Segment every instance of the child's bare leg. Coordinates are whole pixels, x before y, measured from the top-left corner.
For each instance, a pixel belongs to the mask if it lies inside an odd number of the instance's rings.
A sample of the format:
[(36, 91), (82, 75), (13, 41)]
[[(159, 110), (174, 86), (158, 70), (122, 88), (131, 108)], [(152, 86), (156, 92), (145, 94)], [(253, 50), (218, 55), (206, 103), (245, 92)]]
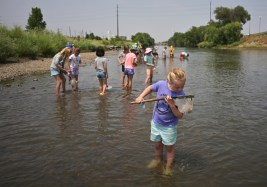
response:
[(153, 72), (151, 72), (150, 77), (150, 86), (152, 84), (153, 74)]
[(148, 164), (147, 168), (152, 169), (156, 168), (156, 167), (160, 166), (161, 163), (163, 159), (163, 151), (164, 145), (160, 142), (156, 142), (154, 146), (156, 147), (154, 147), (155, 149), (155, 159), (154, 159)]
[(148, 75), (145, 82), (146, 86), (147, 87), (151, 85), (150, 83), (151, 81), (150, 75)]
[(147, 75), (145, 80), (145, 84), (148, 86), (149, 79), (149, 75)]
[(54, 76), (54, 77), (56, 81), (56, 95), (59, 96), (61, 95), (60, 92), (61, 80), (59, 75), (58, 75)]
[(61, 74), (60, 76), (59, 74), (62, 84), (62, 91), (65, 92), (66, 90), (66, 80), (65, 76)]
[(100, 91), (99, 94), (100, 92), (100, 96), (103, 91), (103, 80), (102, 79), (98, 79), (99, 81), (99, 86)]
[(78, 75), (73, 76), (75, 77), (76, 81), (78, 81)]
[(172, 146), (166, 146), (167, 154), (167, 161), (166, 166), (164, 170), (163, 174), (168, 175), (172, 175), (172, 168), (174, 160), (175, 150), (175, 149), (174, 145), (170, 145)]
[(152, 85), (151, 84), (152, 80), (151, 79), (151, 73), (152, 69), (147, 69), (146, 71), (147, 77), (145, 81), (146, 86)]
[(121, 85), (124, 86), (125, 79), (125, 75), (126, 74), (122, 73), (122, 78)]
[(155, 145), (155, 159), (161, 162), (163, 159), (163, 152), (164, 144), (163, 146), (162, 142), (156, 142)]
[(127, 79), (126, 83), (124, 87), (127, 89), (128, 89), (129, 85), (129, 76), (127, 74)]
[(132, 88), (132, 83), (133, 75), (130, 75), (128, 81), (128, 89), (131, 90)]
[(78, 75), (73, 76), (75, 77), (76, 81), (76, 92), (78, 89)]
[(104, 94), (106, 90), (107, 84), (107, 80), (106, 78), (103, 82), (103, 86), (102, 93), (100, 93), (100, 95), (104, 95)]

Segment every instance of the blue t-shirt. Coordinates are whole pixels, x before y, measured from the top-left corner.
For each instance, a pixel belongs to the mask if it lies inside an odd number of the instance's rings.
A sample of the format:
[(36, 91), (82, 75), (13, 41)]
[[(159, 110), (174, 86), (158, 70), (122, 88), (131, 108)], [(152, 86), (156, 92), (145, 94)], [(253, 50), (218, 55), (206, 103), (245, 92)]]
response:
[[(154, 65), (154, 58), (152, 54), (148, 55), (145, 55), (144, 57), (144, 61), (148, 64)], [(153, 68), (155, 67), (151, 66), (147, 65), (147, 68)]]
[[(179, 119), (172, 113), (171, 109), (165, 100), (158, 100), (160, 101), (156, 101), (154, 106), (152, 120), (157, 124), (159, 124), (163, 126), (176, 126), (178, 123)], [(157, 83), (151, 85), (151, 88), (153, 92), (157, 92), (157, 98), (164, 97), (165, 97), (168, 95), (172, 97), (180, 96), (185, 94), (183, 90), (178, 92), (171, 91), (168, 87), (168, 83), (167, 80), (163, 80), (156, 82)]]

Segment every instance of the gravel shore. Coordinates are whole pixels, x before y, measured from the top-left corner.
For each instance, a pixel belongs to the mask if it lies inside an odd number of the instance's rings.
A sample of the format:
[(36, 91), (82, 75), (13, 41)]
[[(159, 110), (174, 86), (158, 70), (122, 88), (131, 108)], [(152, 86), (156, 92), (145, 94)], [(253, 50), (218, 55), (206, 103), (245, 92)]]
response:
[[(50, 65), (52, 61), (52, 58), (40, 58), (36, 60), (22, 59), (18, 62), (13, 63), (1, 64), (0, 65), (0, 81), (16, 79), (16, 77), (23, 75), (29, 75), (33, 73), (37, 73), (48, 72), (50, 71)], [(95, 52), (87, 52), (85, 53), (81, 53), (82, 63), (89, 63), (93, 62), (96, 57)], [(107, 55), (114, 54), (114, 52), (112, 51), (107, 51), (105, 56)]]

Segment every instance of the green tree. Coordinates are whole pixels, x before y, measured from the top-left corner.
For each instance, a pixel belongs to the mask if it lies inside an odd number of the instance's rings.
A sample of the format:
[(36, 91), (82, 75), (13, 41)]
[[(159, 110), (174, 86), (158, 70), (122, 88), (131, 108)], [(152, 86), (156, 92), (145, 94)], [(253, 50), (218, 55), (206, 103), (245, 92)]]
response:
[(206, 28), (206, 32), (204, 36), (204, 41), (208, 42), (211, 46), (214, 46), (222, 43), (222, 39), (223, 40), (220, 28), (213, 26), (207, 26)]
[(136, 42), (140, 42), (141, 43), (143, 48), (147, 48), (148, 47), (154, 46), (155, 42), (155, 40), (147, 33), (141, 33), (140, 32), (136, 33), (137, 34), (131, 36), (131, 39), (132, 41), (138, 43)]
[(184, 43), (185, 47), (197, 47), (197, 44), (203, 41), (204, 39), (205, 27), (201, 26), (199, 27), (193, 27), (188, 31), (185, 33)]
[(86, 39), (91, 39), (91, 40), (95, 39), (95, 37), (94, 33), (89, 33), (91, 34), (86, 34)]
[(214, 11), (215, 17), (218, 21), (224, 25), (231, 22), (231, 16), (230, 18), (231, 10), (229, 8), (225, 7), (217, 7)]
[(234, 23), (230, 23), (224, 26), (222, 29), (224, 37), (224, 39), (225, 43), (223, 44), (230, 44), (240, 40), (241, 33), (242, 27), (240, 22), (232, 22)]
[(176, 32), (175, 32), (173, 36), (168, 40), (168, 45), (171, 46), (171, 45), (177, 47), (182, 47), (186, 46), (184, 44), (184, 35), (185, 35), (184, 33)]
[(242, 6), (238, 6), (233, 9), (232, 18), (232, 22), (239, 22), (243, 24), (243, 26), (246, 22), (251, 20), (251, 16)]
[(239, 22), (243, 24), (244, 24), (251, 19), (251, 17), (249, 13), (241, 6), (238, 6), (233, 9), (232, 9), (225, 7), (217, 7), (214, 11), (215, 17), (222, 25), (226, 25), (226, 24), (234, 22)]
[(43, 31), (46, 27), (46, 23), (47, 22), (43, 21), (43, 16), (40, 8), (36, 7), (37, 8), (32, 8), (32, 14), (29, 15), (28, 21), (28, 25), (26, 27), (27, 30), (42, 29)]

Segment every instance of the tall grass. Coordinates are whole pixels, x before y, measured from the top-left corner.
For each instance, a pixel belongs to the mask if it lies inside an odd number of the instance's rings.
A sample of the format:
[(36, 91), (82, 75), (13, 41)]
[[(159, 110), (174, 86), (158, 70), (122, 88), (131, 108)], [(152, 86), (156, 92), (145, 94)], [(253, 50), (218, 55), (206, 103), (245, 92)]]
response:
[(13, 29), (9, 29), (5, 26), (0, 25), (0, 30), (0, 63), (5, 62), (8, 58), (13, 57), (18, 58), (22, 57), (26, 57), (35, 58), (39, 56), (45, 57), (52, 56), (60, 50), (67, 44), (68, 40), (66, 37), (58, 33), (55, 33), (43, 30), (39, 30), (25, 31), (20, 27), (15, 26)]
[[(36, 30), (26, 31), (21, 28), (22, 27), (16, 26), (12, 29), (8, 29), (5, 25), (0, 25), (0, 63), (4, 63), (8, 61), (12, 57), (18, 59), (22, 57), (28, 57), (34, 59), (38, 57), (51, 57), (61, 50), (61, 49), (65, 47), (67, 43), (75, 44), (75, 47), (79, 47), (83, 51), (95, 51), (96, 47), (100, 45), (104, 46), (107, 45), (103, 42), (94, 42), (93, 40), (83, 39), (75, 40), (71, 38), (65, 36), (61, 34), (45, 30)], [(122, 45), (121, 43), (118, 45)]]
[[(44, 30), (39, 30), (25, 31), (20, 27), (16, 26), (10, 30), (6, 26), (0, 25), (0, 63), (4, 63), (11, 57), (19, 58), (22, 57), (29, 57), (33, 59), (40, 56), (43, 57), (50, 57), (54, 55), (58, 52), (63, 48), (64, 48), (67, 43), (73, 43), (72, 39), (66, 37), (59, 33), (56, 33)], [(83, 48), (90, 49), (91, 44), (89, 43), (83, 44)], [(79, 46), (80, 44), (76, 45)]]

